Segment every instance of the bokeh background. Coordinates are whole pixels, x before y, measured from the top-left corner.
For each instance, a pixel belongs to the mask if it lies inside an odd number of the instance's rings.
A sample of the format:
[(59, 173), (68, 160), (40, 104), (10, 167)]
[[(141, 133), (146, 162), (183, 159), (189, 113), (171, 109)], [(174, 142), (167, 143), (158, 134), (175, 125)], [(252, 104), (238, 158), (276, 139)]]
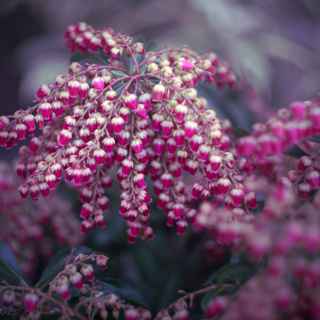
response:
[[(0, 112), (6, 115), (31, 105), (34, 95), (40, 84), (52, 82), (57, 74), (65, 74), (70, 63), (70, 55), (64, 46), (62, 34), (68, 25), (84, 21), (98, 28), (111, 27), (120, 32), (143, 38), (145, 43), (155, 40), (159, 47), (187, 44), (198, 53), (214, 51), (220, 57), (229, 61), (232, 69), (256, 94), (257, 108), (271, 107), (275, 110), (289, 105), (291, 101), (309, 99), (315, 96), (320, 88), (320, 0), (0, 0)], [(152, 221), (157, 237), (147, 245), (140, 243), (133, 246), (127, 245), (124, 236), (124, 224), (116, 213), (118, 205), (119, 189), (108, 196), (113, 204), (107, 216), (107, 229), (89, 234), (88, 243), (90, 247), (104, 251), (113, 257), (115, 261), (112, 274), (137, 286), (154, 312), (166, 306), (176, 297), (178, 289), (192, 290), (200, 287), (206, 277), (226, 260), (231, 259), (228, 253), (219, 256), (219, 245), (208, 246), (206, 235), (198, 235), (188, 232), (182, 237), (177, 237), (174, 231), (164, 226), (164, 214), (154, 207)], [(234, 125), (249, 129), (259, 115), (246, 105), (247, 100), (219, 92), (213, 87), (204, 86), (200, 90), (220, 116), (230, 118)], [(12, 161), (18, 154), (18, 147), (11, 150), (1, 149), (0, 158)], [(68, 191), (67, 195), (80, 210), (75, 195)], [(214, 248), (214, 260), (207, 259)]]

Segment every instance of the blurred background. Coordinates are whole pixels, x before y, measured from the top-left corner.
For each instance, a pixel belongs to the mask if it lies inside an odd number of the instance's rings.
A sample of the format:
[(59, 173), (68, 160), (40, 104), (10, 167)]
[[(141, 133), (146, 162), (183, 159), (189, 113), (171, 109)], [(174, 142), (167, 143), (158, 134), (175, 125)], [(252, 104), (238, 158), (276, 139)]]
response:
[[(96, 0), (0, 0), (0, 113), (6, 115), (31, 105), (36, 91), (41, 83), (52, 83), (57, 74), (65, 74), (70, 63), (70, 53), (65, 49), (62, 34), (68, 25), (84, 21), (96, 28), (111, 27), (117, 31), (143, 38), (145, 43), (155, 40), (159, 47), (187, 44), (198, 53), (214, 51), (221, 58), (229, 61), (233, 71), (253, 88), (257, 95), (260, 107), (270, 106), (275, 109), (286, 107), (295, 99), (303, 100), (315, 97), (319, 90), (320, 74), (320, 0)], [(118, 214), (116, 219), (110, 212), (116, 211), (119, 204), (116, 200), (119, 193), (107, 194), (113, 204), (108, 213), (111, 225), (105, 230), (93, 232), (87, 240), (90, 247), (112, 253), (120, 266), (115, 275), (139, 287), (154, 312), (176, 298), (178, 288), (189, 289), (199, 288), (207, 276), (222, 263), (230, 258), (230, 254), (214, 243), (209, 244), (204, 235), (195, 235), (190, 232), (177, 238), (174, 231), (164, 226), (154, 229), (157, 237), (147, 245), (140, 242), (134, 246), (124, 245), (124, 224)], [(199, 89), (208, 100), (211, 107), (217, 110), (219, 116), (230, 118), (234, 125), (249, 129), (258, 116), (246, 109), (246, 102), (222, 92), (218, 93), (214, 86), (205, 86)], [(10, 150), (1, 149), (0, 159), (13, 160), (18, 154), (18, 147)], [(164, 214), (154, 207), (154, 222), (164, 218)], [(209, 261), (207, 251), (216, 258)], [(68, 193), (68, 197), (77, 202), (75, 196)]]

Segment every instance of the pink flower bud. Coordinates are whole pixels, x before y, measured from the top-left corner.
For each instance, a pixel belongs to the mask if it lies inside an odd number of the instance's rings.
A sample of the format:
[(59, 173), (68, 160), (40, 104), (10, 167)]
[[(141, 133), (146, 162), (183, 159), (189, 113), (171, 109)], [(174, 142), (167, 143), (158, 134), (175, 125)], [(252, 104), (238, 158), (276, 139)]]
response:
[(184, 128), (185, 130), (185, 139), (190, 140), (197, 131), (198, 127), (197, 123), (192, 121), (187, 121), (185, 124)]
[[(138, 214), (137, 210), (133, 209), (132, 209), (127, 212), (127, 216), (130, 222), (134, 222), (136, 219), (138, 215)], [(134, 236), (133, 233), (132, 235)]]
[(149, 117), (147, 112), (144, 106), (145, 105), (139, 104), (137, 107), (136, 111), (135, 112), (139, 117), (140, 118), (144, 120), (148, 119)]
[(133, 181), (136, 186), (141, 189), (145, 188), (146, 186), (144, 178), (144, 175), (140, 173), (141, 174), (138, 174), (133, 177)]
[(90, 119), (89, 117), (86, 121), (87, 126), (90, 132), (90, 133), (94, 133), (95, 129), (96, 131), (97, 126), (96, 119), (92, 117)]
[(131, 171), (133, 167), (133, 161), (128, 159), (126, 159), (122, 161), (122, 173), (125, 178)]
[(201, 162), (206, 162), (211, 152), (211, 148), (209, 146), (205, 145), (200, 145), (202, 146), (198, 147), (199, 154), (199, 158)]
[(39, 138), (34, 137), (36, 138), (31, 139), (29, 147), (29, 149), (31, 153), (35, 153), (39, 148), (40, 146), (40, 142)]
[(162, 174), (161, 179), (161, 181), (163, 185), (163, 189), (168, 190), (169, 190), (170, 187), (172, 182), (172, 175), (168, 173), (164, 173), (166, 174)]
[(178, 203), (173, 206), (173, 210), (175, 218), (176, 219), (181, 219), (182, 217), (182, 215), (184, 211), (184, 205), (180, 203)]
[(183, 58), (182, 58), (178, 60), (177, 65), (179, 69), (180, 67), (180, 69), (185, 71), (188, 70), (192, 70), (193, 68), (193, 64), (187, 60)]
[(39, 106), (41, 112), (43, 116), (44, 121), (45, 120), (47, 120), (51, 119), (51, 116), (52, 108), (50, 103), (45, 102), (45, 103), (40, 104), (40, 108)]
[(253, 209), (257, 207), (257, 202), (256, 197), (254, 192), (250, 192), (246, 194), (244, 198), (245, 203), (251, 208)]
[(104, 88), (104, 81), (102, 77), (95, 77), (92, 81), (92, 83), (93, 87), (97, 90), (103, 90)]
[(307, 175), (307, 180), (310, 185), (312, 189), (318, 189), (319, 187), (319, 179), (320, 175), (318, 171), (312, 170), (314, 171), (309, 172)]
[(165, 95), (165, 88), (162, 84), (158, 84), (154, 86), (153, 91), (153, 99), (158, 102), (160, 102)]
[(112, 101), (114, 101), (116, 99), (117, 95), (116, 91), (112, 90), (110, 90), (106, 93), (105, 97), (106, 95), (107, 100)]
[(312, 163), (312, 162), (311, 158), (307, 156), (303, 156), (299, 161), (297, 165), (297, 170), (302, 172), (306, 170)]
[(138, 201), (140, 201), (144, 203), (149, 204), (153, 201), (152, 200), (146, 191), (141, 191), (139, 192), (137, 197)]
[(153, 130), (155, 131), (159, 131), (160, 129), (161, 123), (162, 123), (164, 118), (163, 115), (159, 114), (154, 114), (152, 118), (152, 122)]
[[(182, 235), (187, 227), (188, 227), (188, 223), (184, 220), (179, 220), (177, 223), (177, 233), (178, 235)], [(189, 317), (185, 318), (188, 319), (188, 318)]]
[(99, 214), (95, 216), (95, 220), (96, 224), (99, 224), (97, 225), (101, 228), (104, 228), (105, 226), (105, 220), (103, 215), (101, 214)]
[(69, 279), (72, 284), (78, 289), (81, 290), (83, 287), (83, 279), (82, 275), (78, 272), (77, 272), (73, 275), (71, 275)]
[(93, 208), (91, 204), (87, 203), (85, 203), (82, 207), (80, 215), (80, 217), (84, 219), (88, 217), (93, 211)]
[(218, 185), (217, 185), (219, 189), (220, 194), (222, 195), (226, 195), (228, 193), (231, 183), (229, 179), (222, 178), (218, 180)]
[(76, 169), (73, 171), (73, 175), (74, 181), (76, 186), (78, 186), (82, 185), (83, 177), (83, 170), (81, 169)]
[(94, 270), (92, 266), (93, 265), (84, 265), (81, 269), (81, 273), (87, 280), (92, 281), (94, 278)]
[(299, 184), (298, 188), (301, 200), (304, 201), (306, 201), (309, 197), (311, 189), (311, 187), (308, 183), (304, 182), (303, 182)]
[(3, 116), (1, 116), (0, 119), (0, 130), (7, 126), (10, 122), (11, 121), (7, 118), (9, 117)]
[(116, 158), (115, 158), (118, 163), (122, 163), (122, 161), (126, 158), (128, 153), (127, 149), (121, 148), (123, 147), (118, 147), (116, 151)]
[(242, 189), (233, 189), (230, 193), (231, 199), (232, 197), (233, 205), (237, 207), (241, 207), (243, 198), (244, 197), (244, 193)]
[(228, 299), (227, 297), (221, 296), (222, 297), (218, 297), (213, 300), (210, 300), (206, 306), (205, 314), (207, 318), (212, 318), (218, 314), (222, 313), (226, 308), (227, 307)]
[(291, 112), (296, 120), (302, 120), (304, 117), (305, 106), (304, 106), (303, 102), (298, 101), (294, 101), (290, 106), (290, 108)]
[(61, 297), (65, 299), (66, 300), (70, 299), (70, 293), (68, 284), (64, 283), (63, 283), (59, 285), (57, 289), (59, 290), (57, 290)]
[(101, 196), (97, 198), (97, 203), (99, 206), (103, 211), (107, 211), (108, 209), (108, 202), (109, 202), (108, 198), (104, 196)]
[(153, 142), (153, 147), (156, 155), (160, 156), (161, 155), (162, 155), (165, 145), (165, 143), (163, 139), (155, 139)]
[(119, 213), (123, 215), (124, 214), (128, 211), (130, 210), (132, 205), (130, 201), (124, 200), (122, 202), (121, 200)]
[(185, 132), (183, 130), (179, 129), (173, 132), (173, 137), (178, 147), (182, 147), (184, 143), (185, 139)]
[(89, 220), (86, 220), (82, 221), (81, 225), (81, 229), (80, 233), (83, 234), (85, 234), (90, 228), (91, 230), (92, 225), (90, 221)]
[(115, 143), (115, 141), (112, 137), (108, 137), (103, 140), (103, 143), (106, 153), (110, 154), (111, 153), (112, 153)]
[(70, 131), (66, 130), (62, 130), (59, 135), (58, 140), (59, 145), (62, 146), (66, 145), (72, 138), (72, 133)]
[(190, 147), (191, 151), (196, 152), (197, 152), (199, 148), (203, 143), (204, 141), (203, 142), (203, 137), (200, 135), (196, 134), (194, 135), (193, 135), (190, 141)]
[(26, 125), (29, 135), (30, 135), (30, 131), (32, 134), (31, 134), (32, 136), (35, 129), (35, 119), (33, 115), (29, 114), (25, 116), (24, 116), (23, 120), (25, 125)]
[(112, 126), (113, 129), (115, 134), (119, 134), (121, 131), (124, 124), (124, 120), (120, 117), (116, 117), (114, 118), (113, 118), (111, 122)]
[(59, 98), (61, 102), (62, 102), (64, 106), (68, 106), (69, 104), (70, 93), (67, 91), (64, 91), (60, 92)]
[(26, 132), (27, 128), (25, 124), (21, 123), (16, 125), (17, 135), (18, 133), (18, 139), (21, 140), (25, 140)]
[(132, 149), (138, 154), (141, 154), (143, 149), (142, 142), (140, 139), (136, 139), (132, 141), (131, 144)]
[(42, 84), (38, 90), (35, 96), (36, 96), (37, 99), (41, 99), (48, 96), (50, 92), (50, 89), (48, 85), (44, 84)]
[(50, 190), (54, 190), (56, 186), (57, 180), (55, 175), (53, 174), (49, 174), (48, 176), (47, 174), (45, 178), (47, 183), (48, 183)]
[(200, 183), (196, 183), (193, 185), (192, 192), (192, 198), (194, 199), (198, 199), (204, 188)]
[(95, 150), (93, 155), (97, 165), (100, 166), (102, 166), (105, 158), (106, 152), (102, 149), (98, 149), (96, 150)]
[(22, 200), (28, 199), (27, 198), (27, 196), (29, 192), (29, 189), (27, 185), (21, 185), (19, 188), (19, 192), (21, 196)]
[(6, 291), (5, 293), (4, 291), (2, 298), (3, 304), (5, 307), (9, 307), (14, 301), (16, 297), (13, 291)]
[(159, 196), (157, 206), (160, 210), (161, 209), (168, 203), (170, 198), (169, 197), (167, 194), (163, 193), (162, 192)]
[(177, 147), (175, 140), (173, 138), (169, 138), (171, 139), (168, 139), (167, 143), (168, 153), (171, 155), (175, 154)]
[(168, 120), (161, 122), (162, 136), (165, 138), (169, 138), (172, 130), (174, 126), (172, 121), (166, 121)]
[(29, 293), (24, 297), (26, 312), (32, 313), (30, 312), (32, 312), (36, 309), (39, 299), (37, 295), (33, 293)]
[(197, 213), (196, 210), (192, 209), (189, 209), (186, 214), (186, 216), (190, 221), (193, 225), (196, 221), (196, 217)]
[(187, 164), (187, 169), (190, 175), (194, 176), (197, 170), (198, 170), (199, 166), (198, 162), (194, 160), (189, 160)]
[(49, 196), (50, 189), (48, 183), (44, 182), (41, 182), (39, 185), (39, 187), (40, 191), (44, 198), (48, 198)]
[(144, 94), (139, 97), (139, 102), (145, 106), (145, 110), (149, 111), (150, 110), (152, 109), (151, 102), (151, 96), (147, 93)]
[(137, 310), (135, 309), (128, 309), (125, 313), (125, 320), (138, 320), (139, 316), (139, 314)]
[(186, 160), (188, 157), (188, 153), (186, 151), (180, 150), (179, 150), (177, 154), (177, 158), (178, 162), (181, 166), (184, 166), (186, 164)]
[(39, 189), (38, 185), (34, 184), (36, 185), (32, 185), (30, 188), (30, 194), (32, 198), (34, 201), (38, 201), (39, 197)]
[(27, 176), (27, 172), (26, 167), (23, 163), (19, 163), (16, 168), (16, 170), (17, 174), (20, 179), (25, 180)]
[(98, 266), (101, 270), (105, 270), (107, 268), (108, 258), (105, 256), (101, 255), (96, 258), (96, 262)]
[(84, 82), (80, 82), (82, 83), (79, 83), (79, 88), (78, 93), (79, 97), (81, 100), (85, 99), (88, 91), (89, 87), (88, 83)]
[(72, 80), (68, 82), (68, 89), (70, 93), (70, 95), (72, 98), (76, 98), (78, 94), (79, 88), (79, 82), (75, 80)]
[(124, 100), (125, 100), (126, 106), (132, 110), (132, 111), (136, 111), (138, 107), (137, 100), (137, 96), (134, 94), (130, 94), (126, 96)]

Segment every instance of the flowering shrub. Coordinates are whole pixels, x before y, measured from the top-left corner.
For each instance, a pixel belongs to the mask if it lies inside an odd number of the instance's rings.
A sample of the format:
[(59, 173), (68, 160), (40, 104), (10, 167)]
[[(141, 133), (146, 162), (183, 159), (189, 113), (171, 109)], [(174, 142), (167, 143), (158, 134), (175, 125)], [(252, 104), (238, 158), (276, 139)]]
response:
[[(320, 264), (319, 197), (315, 190), (319, 188), (319, 155), (320, 111), (319, 100), (293, 102), (288, 109), (281, 109), (268, 122), (254, 124), (252, 134), (240, 128), (232, 130), (229, 120), (220, 120), (195, 88), (198, 82), (215, 83), (218, 89), (237, 87), (236, 77), (229, 69), (228, 64), (212, 53), (198, 55), (185, 46), (148, 53), (143, 44), (110, 29), (99, 31), (84, 23), (69, 27), (64, 34), (67, 48), (78, 57), (99, 57), (104, 64), (72, 62), (67, 75), (58, 75), (53, 85), (42, 84), (36, 94), (36, 106), (0, 118), (0, 145), (9, 148), (35, 133), (36, 125), (42, 131), (40, 136), (32, 138), (28, 147), (20, 147), (20, 158), (16, 168), (18, 176), (25, 181), (19, 188), (21, 198), (26, 200), (29, 194), (34, 201), (48, 197), (62, 179), (75, 185), (82, 203), (80, 232), (84, 234), (97, 224), (102, 229), (105, 225), (103, 212), (108, 210), (108, 201), (104, 191), (113, 187), (113, 171), (122, 191), (119, 212), (126, 222), (128, 242), (133, 243), (138, 236), (144, 243), (155, 236), (149, 224), (149, 214), (153, 195), (158, 197), (157, 207), (165, 211), (168, 227), (176, 225), (178, 234), (182, 235), (190, 222), (195, 232), (206, 231), (208, 239), (204, 246), (209, 253), (215, 248), (220, 257), (232, 250), (231, 262), (213, 273), (207, 280), (203, 289), (190, 293), (181, 290), (182, 297), (157, 314), (155, 319), (170, 320), (188, 320), (190, 310), (199, 295), (204, 295), (201, 306), (207, 318), (222, 319), (258, 319), (319, 319), (319, 288)], [(47, 280), (31, 288), (22, 278), (18, 280), (4, 261), (0, 261), (0, 273), (5, 279), (0, 286), (3, 296), (4, 305), (22, 309), (21, 319), (35, 319), (57, 312), (59, 318), (93, 319), (99, 314), (101, 318), (125, 316), (126, 320), (149, 319), (151, 315), (142, 301), (131, 306), (121, 293), (104, 285), (102, 280), (94, 280), (94, 268), (87, 261), (95, 261), (102, 270), (106, 267), (107, 257), (93, 253), (76, 255), (73, 250), (69, 255), (58, 254), (61, 263), (62, 257), (67, 256), (63, 270), (44, 276)], [(13, 244), (5, 227), (3, 239), (14, 249)], [(51, 210), (60, 205), (47, 202)], [(74, 235), (69, 235), (73, 242), (79, 241)], [(153, 194), (150, 189), (150, 180), (153, 184)], [(59, 259), (53, 258), (52, 267)], [(55, 215), (49, 225), (54, 225)]]

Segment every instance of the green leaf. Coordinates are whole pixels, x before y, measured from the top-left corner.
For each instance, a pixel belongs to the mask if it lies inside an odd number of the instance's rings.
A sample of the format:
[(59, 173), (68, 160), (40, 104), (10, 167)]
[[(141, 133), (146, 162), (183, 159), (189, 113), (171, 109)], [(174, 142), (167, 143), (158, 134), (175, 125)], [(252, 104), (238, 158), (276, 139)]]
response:
[(21, 314), (22, 315), (24, 313), (25, 309), (24, 307), (20, 307), (22, 308), (18, 308), (18, 309), (13, 311), (13, 315), (11, 317), (12, 320), (18, 320)]
[(213, 272), (204, 283), (204, 286), (211, 284), (219, 284), (217, 285), (226, 284), (231, 284), (238, 285), (244, 282), (254, 274), (257, 268), (253, 265), (245, 262), (238, 262), (236, 263), (231, 263), (227, 264), (220, 269)]
[(144, 64), (140, 67), (139, 72), (141, 74), (145, 74), (147, 70), (147, 66), (148, 68), (147, 64)]
[(148, 52), (149, 51), (156, 51), (154, 50), (158, 47), (158, 43), (154, 40), (152, 40), (149, 42), (144, 46), (146, 51)]
[[(41, 287), (45, 286), (46, 287), (53, 278), (60, 272), (64, 269), (65, 265), (64, 257), (65, 259), (67, 255), (68, 256), (69, 256), (73, 247), (68, 247), (63, 249), (56, 253), (47, 266), (43, 272), (37, 284), (36, 283), (36, 287)], [(75, 245), (76, 251), (72, 256), (74, 257), (81, 253), (87, 255), (93, 254), (91, 253), (94, 251), (89, 248), (82, 246), (76, 246)]]
[(113, 70), (110, 72), (114, 75), (115, 75), (116, 78), (120, 78), (127, 77), (129, 76), (123, 72), (119, 70)]
[(232, 131), (233, 135), (234, 135), (238, 138), (248, 136), (251, 134), (250, 132), (242, 128), (238, 127), (239, 128), (234, 128)]
[(94, 63), (99, 64), (103, 63), (103, 65), (110, 65), (110, 64), (107, 60), (108, 58), (103, 55), (103, 51), (101, 50), (100, 52), (94, 53), (87, 52), (83, 54), (77, 53), (73, 54), (70, 59), (70, 63), (77, 62), (81, 64), (81, 61), (84, 65), (84, 61), (86, 63)]
[(101, 288), (100, 290), (104, 292), (106, 295), (109, 294), (114, 294), (119, 297), (120, 300), (124, 299), (124, 297), (120, 290), (115, 286), (106, 282), (105, 281), (100, 279), (99, 281), (98, 279), (98, 286), (102, 287)]
[(320, 136), (315, 136), (312, 138), (307, 138), (303, 140), (305, 140), (311, 142), (317, 143), (320, 144)]
[(106, 278), (102, 279), (99, 279), (99, 280), (109, 284), (117, 288), (122, 294), (125, 300), (134, 306), (138, 308), (141, 307), (147, 308), (147, 305), (145, 301), (140, 292), (136, 288), (125, 282), (118, 279), (110, 278)]
[(294, 158), (299, 159), (304, 156), (311, 156), (295, 144), (292, 144), (292, 145), (288, 147), (286, 151), (284, 152), (283, 153)]
[(6, 279), (7, 279), (16, 285), (20, 285), (22, 281), (24, 281), (22, 272), (21, 271), (17, 260), (14, 254), (8, 245), (7, 245), (1, 241), (0, 242), (0, 277)]

